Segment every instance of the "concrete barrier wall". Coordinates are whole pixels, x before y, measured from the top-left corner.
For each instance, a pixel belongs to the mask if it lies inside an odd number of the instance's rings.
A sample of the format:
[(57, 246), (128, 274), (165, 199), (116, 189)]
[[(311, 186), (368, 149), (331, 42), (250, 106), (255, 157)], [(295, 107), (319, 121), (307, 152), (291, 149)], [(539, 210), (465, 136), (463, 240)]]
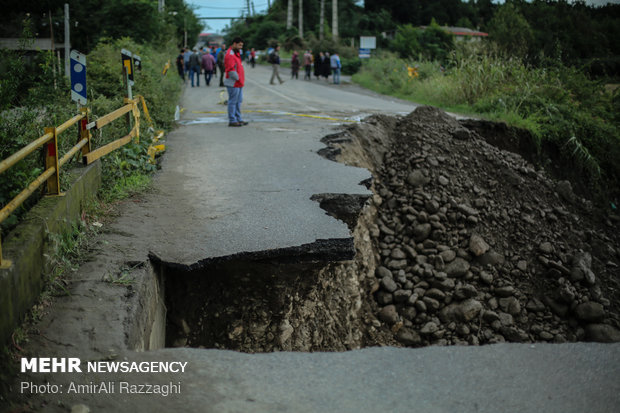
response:
[(0, 346), (8, 342), (13, 331), (19, 324), (38, 298), (45, 284), (46, 262), (45, 255), (48, 249), (48, 234), (58, 234), (70, 230), (73, 223), (78, 220), (86, 202), (95, 195), (101, 183), (101, 162), (95, 162), (89, 166), (68, 172), (73, 185), (60, 197), (45, 197), (27, 213), (23, 221), (4, 239), (2, 244), (3, 258), (11, 260), (13, 264), (10, 269), (0, 271)]

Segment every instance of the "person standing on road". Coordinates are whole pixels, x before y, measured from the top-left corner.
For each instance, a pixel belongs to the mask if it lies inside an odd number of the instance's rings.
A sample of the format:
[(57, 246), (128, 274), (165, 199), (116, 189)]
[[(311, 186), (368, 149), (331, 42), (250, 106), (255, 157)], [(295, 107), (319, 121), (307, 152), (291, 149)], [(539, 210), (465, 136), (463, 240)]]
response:
[(185, 53), (184, 49), (181, 49), (179, 54), (176, 59), (176, 64), (179, 76), (185, 81), (184, 72), (184, 53)]
[(304, 80), (311, 80), (311, 76), (312, 62), (313, 59), (311, 50), (307, 50), (304, 54), (304, 60), (303, 62), (305, 70)]
[(326, 52), (323, 56), (321, 62), (321, 68), (320, 72), (321, 74), (325, 79), (327, 82), (331, 73), (330, 60), (330, 56), (328, 52)]
[(278, 45), (277, 44), (270, 56), (270, 62), (272, 65), (272, 76), (270, 82), (271, 85), (275, 84), (274, 81), (275, 77), (277, 77), (279, 81), (280, 85), (281, 84), (285, 82), (280, 78), (279, 73), (280, 58), (279, 55), (280, 46)]
[(189, 79), (190, 67), (189, 63), (189, 59), (192, 53), (191, 52), (188, 47), (185, 47), (185, 51), (183, 56), (184, 62), (184, 78)]
[(196, 74), (196, 86), (199, 87), (201, 67), (200, 55), (195, 47), (194, 51), (190, 57), (189, 60), (190, 69), (191, 87), (194, 87), (194, 74)]
[(223, 79), (225, 70), (224, 69), (224, 64), (226, 52), (226, 45), (223, 43), (221, 47), (220, 52), (218, 52), (216, 60), (217, 66), (219, 68), (220, 72), (220, 82), (219, 86), (224, 87)]
[(323, 52), (320, 52), (315, 56), (314, 61), (314, 74), (318, 81), (320, 79), (322, 67), (322, 63), (324, 59), (324, 55)]
[(239, 37), (235, 37), (230, 48), (226, 52), (224, 63), (225, 76), (224, 83), (227, 88), (229, 98), (228, 101), (228, 107), (229, 127), (240, 127), (248, 124), (248, 122), (243, 121), (241, 115), (241, 105), (243, 98), (243, 88), (245, 80), (244, 70), (242, 60), (241, 51), (243, 47), (243, 40)]
[(202, 68), (204, 71), (205, 81), (207, 86), (210, 86), (210, 83), (216, 63), (215, 64), (215, 59), (213, 57), (210, 53), (204, 53), (202, 56)]
[(337, 52), (334, 52), (331, 57), (330, 59), (330, 63), (333, 76), (333, 83), (336, 84), (340, 84), (340, 80), (341, 62), (339, 56)]
[(250, 63), (252, 68), (256, 67), (255, 66), (256, 60), (256, 52), (254, 48), (251, 48), (250, 55)]
[(298, 51), (294, 51), (292, 56), (291, 63), (291, 78), (299, 79), (298, 78), (298, 74), (300, 65), (299, 56), (297, 52)]

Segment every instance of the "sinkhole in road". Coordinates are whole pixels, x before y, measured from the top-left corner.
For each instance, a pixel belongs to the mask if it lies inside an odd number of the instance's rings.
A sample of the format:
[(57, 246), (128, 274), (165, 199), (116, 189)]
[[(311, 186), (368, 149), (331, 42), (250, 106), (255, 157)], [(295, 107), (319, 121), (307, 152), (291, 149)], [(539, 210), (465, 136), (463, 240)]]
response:
[(243, 254), (208, 260), (192, 268), (159, 263), (165, 292), (166, 320), (165, 347), (184, 347), (228, 349), (247, 352), (296, 351), (342, 351), (373, 345), (390, 343), (390, 337), (382, 337), (376, 322), (371, 294), (375, 267), (366, 223), (372, 220), (373, 209), (367, 206), (367, 195), (322, 194), (313, 197), (327, 213), (346, 222), (352, 230), (352, 238), (323, 240), (297, 247)]

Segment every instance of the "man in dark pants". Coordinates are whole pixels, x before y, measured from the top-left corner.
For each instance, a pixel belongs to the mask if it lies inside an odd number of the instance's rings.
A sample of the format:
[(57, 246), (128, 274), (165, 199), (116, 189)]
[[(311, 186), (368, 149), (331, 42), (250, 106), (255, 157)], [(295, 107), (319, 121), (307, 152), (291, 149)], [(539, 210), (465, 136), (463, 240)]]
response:
[(224, 83), (223, 83), (225, 67), (224, 68), (224, 63), (226, 52), (226, 46), (223, 42), (220, 52), (218, 52), (216, 61), (218, 67), (220, 71), (220, 87), (224, 87)]

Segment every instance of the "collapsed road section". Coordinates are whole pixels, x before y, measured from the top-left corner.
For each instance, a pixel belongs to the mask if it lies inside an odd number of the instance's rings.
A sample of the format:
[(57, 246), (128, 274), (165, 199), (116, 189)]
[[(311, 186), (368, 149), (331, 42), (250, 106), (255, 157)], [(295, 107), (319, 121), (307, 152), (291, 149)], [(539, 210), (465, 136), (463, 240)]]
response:
[[(555, 181), (542, 167), (549, 154), (538, 153), (526, 132), (482, 121), (467, 120), (459, 122), (436, 108), (422, 107), (403, 118), (376, 116), (367, 120), (368, 127), (357, 125), (323, 140), (329, 147), (321, 152), (325, 157), (373, 170), (373, 203), (377, 210), (376, 221), (368, 228), (377, 265), (374, 299), (379, 308), (378, 317), (402, 344), (414, 346), (434, 344), (478, 344), (508, 342), (620, 341), (620, 238), (617, 230), (620, 217), (611, 211), (598, 209), (593, 203), (574, 193), (570, 181)], [(506, 140), (496, 135), (497, 130), (513, 139)], [(533, 165), (525, 159), (544, 161)], [(586, 187), (582, 182), (575, 182), (576, 187)]]

